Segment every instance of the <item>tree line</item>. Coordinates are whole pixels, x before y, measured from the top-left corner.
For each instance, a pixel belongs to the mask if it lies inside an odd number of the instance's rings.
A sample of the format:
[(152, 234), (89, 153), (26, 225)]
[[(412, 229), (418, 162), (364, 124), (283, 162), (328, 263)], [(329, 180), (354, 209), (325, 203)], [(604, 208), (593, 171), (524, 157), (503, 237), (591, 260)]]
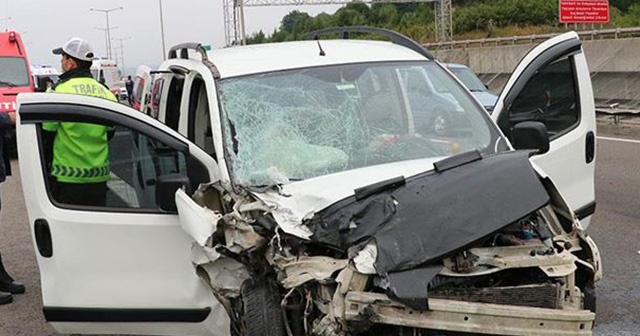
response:
[[(267, 35), (262, 30), (247, 37), (248, 44), (301, 40), (308, 32), (327, 27), (361, 25), (380, 27), (398, 31), (418, 41), (425, 42), (434, 41), (436, 35), (433, 3), (376, 3), (369, 5), (354, 0), (332, 14), (323, 13), (313, 16), (305, 12), (294, 10), (283, 17), (279, 27)], [(558, 23), (558, 0), (453, 0), (453, 29), (454, 39), (479, 38), (535, 34), (559, 31), (564, 29), (566, 25)], [(606, 25), (598, 25), (597, 28), (640, 26), (640, 2), (636, 0), (609, 0), (611, 22)], [(583, 24), (582, 28), (593, 28)]]

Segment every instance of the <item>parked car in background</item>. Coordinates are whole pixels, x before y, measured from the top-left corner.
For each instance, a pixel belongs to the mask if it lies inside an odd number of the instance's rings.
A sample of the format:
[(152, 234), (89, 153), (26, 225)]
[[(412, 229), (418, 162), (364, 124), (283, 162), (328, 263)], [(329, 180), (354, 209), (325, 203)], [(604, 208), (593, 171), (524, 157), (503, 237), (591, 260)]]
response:
[[(595, 284), (603, 277), (599, 248), (584, 230), (594, 209), (595, 111), (589, 71), (578, 35), (574, 31), (554, 37), (533, 48), (518, 65), (490, 115), (451, 73), (419, 44), (393, 31), (364, 27), (345, 27), (313, 32), (311, 40), (235, 47), (208, 51), (199, 43), (175, 45), (158, 70), (160, 77), (153, 83), (157, 120), (121, 104), (89, 96), (33, 94), (19, 96), (20, 172), (40, 271), (44, 317), (61, 334), (232, 335), (386, 335), (446, 333), (509, 335), (590, 335), (595, 319)], [(105, 206), (87, 207), (56, 201), (48, 176), (41, 123), (72, 121), (116, 128), (109, 145), (110, 178)], [(319, 39), (326, 34), (343, 37), (359, 32), (381, 34), (392, 41)], [(433, 115), (442, 113), (449, 120), (436, 128)]]
[(117, 96), (119, 100), (124, 100), (128, 99), (129, 93), (126, 87), (125, 82), (126, 81), (122, 80), (118, 82), (117, 86), (119, 90)]
[(481, 81), (475, 73), (468, 67), (466, 65), (453, 63), (447, 63), (446, 66), (471, 92), (476, 99), (484, 106), (487, 111), (492, 112), (492, 111), (499, 96), (489, 90), (487, 85)]

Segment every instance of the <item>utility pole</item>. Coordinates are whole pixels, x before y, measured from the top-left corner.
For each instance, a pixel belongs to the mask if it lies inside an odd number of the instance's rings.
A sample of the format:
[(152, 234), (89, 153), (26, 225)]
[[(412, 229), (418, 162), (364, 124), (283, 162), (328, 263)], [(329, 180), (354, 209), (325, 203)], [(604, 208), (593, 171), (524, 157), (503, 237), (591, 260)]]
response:
[(120, 59), (121, 59), (122, 67), (122, 76), (125, 76), (126, 69), (125, 69), (124, 50), (123, 41), (132, 39), (130, 38), (132, 37), (126, 37), (122, 38), (113, 38), (113, 40), (119, 41)]
[(109, 33), (108, 35), (108, 30), (114, 30), (119, 28), (117, 27), (112, 27), (108, 29), (106, 28), (97, 27), (93, 27), (93, 29), (100, 30), (104, 32), (105, 36), (105, 57), (110, 58), (109, 53), (110, 46), (108, 40)]
[(0, 18), (0, 21), (6, 21), (5, 32), (9, 31), (8, 30), (9, 22), (12, 18), (11, 16), (7, 16), (7, 17)]
[(163, 53), (162, 59), (165, 60), (167, 56), (165, 44), (164, 26), (163, 13), (162, 4), (162, 0), (159, 0), (160, 23), (161, 34), (162, 46), (162, 55)]
[(435, 3), (435, 13), (436, 17), (435, 21), (436, 29), (436, 40), (439, 42), (445, 42), (452, 41), (453, 32), (452, 13), (452, 0), (440, 0)]
[(112, 57), (111, 52), (111, 48), (110, 39), (111, 41), (110, 32), (109, 17), (109, 13), (113, 11), (120, 10), (124, 9), (124, 7), (116, 7), (118, 8), (104, 9), (91, 8), (88, 10), (93, 11), (95, 11), (105, 13), (106, 17), (106, 31), (107, 37), (106, 35), (107, 41), (107, 56), (110, 60)]

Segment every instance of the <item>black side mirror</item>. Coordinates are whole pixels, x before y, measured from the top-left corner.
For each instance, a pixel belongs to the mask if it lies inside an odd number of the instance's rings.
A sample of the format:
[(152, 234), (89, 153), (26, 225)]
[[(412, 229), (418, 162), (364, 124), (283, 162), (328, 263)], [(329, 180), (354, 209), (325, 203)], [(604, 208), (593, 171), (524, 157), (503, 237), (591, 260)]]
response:
[(156, 202), (161, 210), (171, 213), (177, 213), (177, 207), (175, 201), (175, 193), (179, 188), (186, 187), (188, 191), (190, 188), (188, 177), (182, 174), (169, 174), (158, 177), (156, 184), (155, 197), (156, 195)]
[(525, 121), (515, 125), (512, 131), (512, 139), (513, 145), (516, 149), (531, 150), (537, 150), (537, 154), (543, 154), (549, 151), (550, 147), (549, 139), (546, 127), (543, 123), (534, 121)]

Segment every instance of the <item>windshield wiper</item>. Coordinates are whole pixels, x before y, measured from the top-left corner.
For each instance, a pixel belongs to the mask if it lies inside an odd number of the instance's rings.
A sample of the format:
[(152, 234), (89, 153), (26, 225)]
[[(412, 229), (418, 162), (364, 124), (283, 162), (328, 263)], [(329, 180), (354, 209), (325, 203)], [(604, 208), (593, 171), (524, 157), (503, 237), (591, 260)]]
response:
[(14, 83), (8, 81), (4, 81), (0, 80), (0, 85), (5, 85), (11, 87), (15, 87), (18, 86)]

